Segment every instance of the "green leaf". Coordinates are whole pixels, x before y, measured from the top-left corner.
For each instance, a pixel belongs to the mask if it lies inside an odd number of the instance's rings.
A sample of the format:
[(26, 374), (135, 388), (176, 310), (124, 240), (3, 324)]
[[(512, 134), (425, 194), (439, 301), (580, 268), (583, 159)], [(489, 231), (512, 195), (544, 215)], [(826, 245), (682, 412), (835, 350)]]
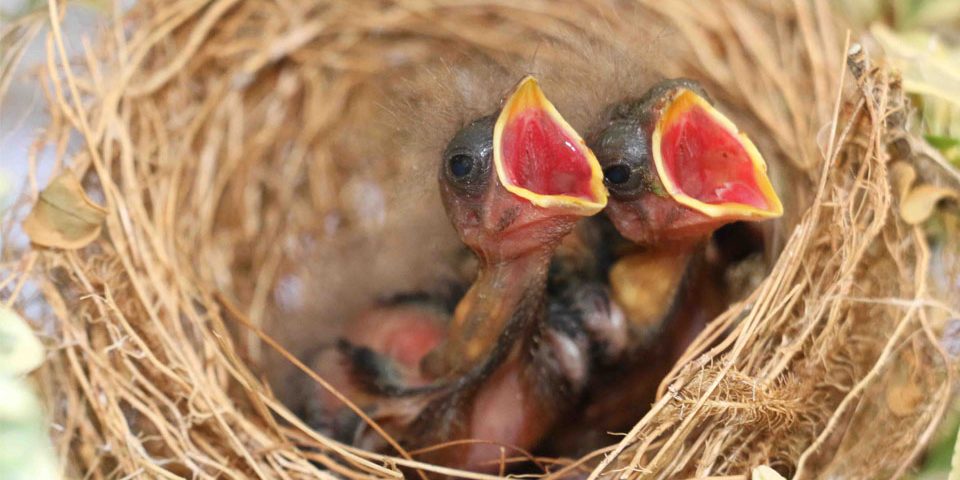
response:
[(955, 0), (895, 0), (894, 5), (896, 26), (901, 29), (914, 28), (928, 28), (945, 25), (952, 21), (960, 20), (960, 3)]
[(926, 135), (925, 138), (930, 144), (939, 150), (944, 151), (951, 148), (957, 147), (960, 143), (960, 139), (937, 135)]
[(39, 403), (36, 397), (23, 380), (0, 375), (0, 479), (9, 480), (56, 480), (59, 475), (54, 453), (45, 427), (45, 423)]
[(43, 362), (45, 354), (43, 345), (37, 338), (30, 327), (20, 316), (10, 309), (0, 305), (0, 375), (13, 376), (25, 374), (37, 368)]
[(925, 138), (929, 144), (939, 150), (950, 163), (960, 168), (960, 138), (951, 137), (940, 135), (926, 135)]
[(885, 53), (885, 60), (900, 71), (905, 91), (919, 98), (925, 134), (955, 138), (960, 136), (960, 53), (960, 48), (956, 45), (947, 43), (944, 38), (934, 33), (921, 31), (907, 32), (895, 32), (881, 24), (874, 24), (870, 29), (871, 36), (882, 46)]

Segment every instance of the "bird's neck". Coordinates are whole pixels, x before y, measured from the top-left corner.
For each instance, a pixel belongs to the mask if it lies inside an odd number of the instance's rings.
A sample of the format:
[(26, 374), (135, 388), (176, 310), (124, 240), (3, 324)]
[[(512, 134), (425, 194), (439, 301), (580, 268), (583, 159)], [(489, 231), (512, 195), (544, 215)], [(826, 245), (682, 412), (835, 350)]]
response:
[(463, 373), (481, 362), (496, 363), (508, 354), (517, 341), (527, 337), (539, 317), (543, 315), (543, 298), (549, 261), (553, 249), (538, 249), (507, 260), (482, 260), (477, 279), (457, 306), (449, 326), (448, 336), (445, 342), (430, 354), (423, 365), (426, 374), (436, 377), (444, 377)]
[(709, 236), (698, 236), (698, 237), (679, 240), (671, 242), (663, 242), (660, 244), (647, 247), (641, 250), (651, 255), (670, 257), (678, 259), (689, 259), (704, 248), (709, 240)]
[(704, 247), (704, 241), (678, 245), (660, 246), (653, 248), (639, 249), (623, 256), (612, 267), (608, 275), (612, 297), (621, 308), (635, 331), (648, 331), (657, 329), (673, 307), (692, 259)]

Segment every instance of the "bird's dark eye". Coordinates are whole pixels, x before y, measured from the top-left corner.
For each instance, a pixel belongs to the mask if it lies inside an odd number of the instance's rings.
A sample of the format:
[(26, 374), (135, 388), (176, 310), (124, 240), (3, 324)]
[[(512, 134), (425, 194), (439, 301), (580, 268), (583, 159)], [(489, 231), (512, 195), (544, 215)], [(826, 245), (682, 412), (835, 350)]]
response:
[(622, 199), (631, 199), (642, 193), (645, 189), (649, 189), (648, 174), (649, 162), (645, 161), (645, 157), (640, 158), (624, 157), (609, 163), (600, 160), (603, 169), (604, 183), (612, 196)]
[(649, 137), (641, 124), (630, 118), (615, 120), (592, 138), (589, 146), (593, 149), (602, 168), (604, 183), (613, 199), (630, 200), (650, 190), (653, 170)]
[(492, 140), (495, 117), (491, 115), (475, 120), (457, 132), (447, 145), (443, 153), (440, 179), (442, 184), (451, 187), (460, 195), (476, 196), (482, 193), (489, 184), (492, 161), (493, 145)]
[(444, 156), (444, 178), (447, 183), (467, 193), (482, 189), (485, 181), (489, 160), (485, 160), (489, 157), (488, 151), (474, 152), (472, 150), (449, 152)]
[(451, 174), (454, 178), (463, 178), (469, 175), (474, 169), (475, 160), (472, 156), (464, 154), (458, 154), (453, 156), (448, 160), (449, 170)]
[(620, 185), (629, 181), (632, 173), (630, 167), (625, 164), (615, 164), (604, 169), (603, 172), (605, 181), (610, 185)]

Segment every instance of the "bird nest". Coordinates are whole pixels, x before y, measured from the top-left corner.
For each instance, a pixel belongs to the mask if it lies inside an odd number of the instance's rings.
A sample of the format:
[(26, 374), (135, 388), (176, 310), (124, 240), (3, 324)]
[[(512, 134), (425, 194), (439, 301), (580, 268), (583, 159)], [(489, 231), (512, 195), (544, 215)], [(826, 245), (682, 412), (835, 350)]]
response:
[[(946, 410), (954, 387), (955, 358), (943, 342), (948, 321), (930, 278), (931, 253), (922, 230), (901, 220), (895, 180), (924, 162), (920, 141), (904, 129), (909, 107), (896, 76), (849, 39), (825, 3), (734, 0), (719, 2), (461, 2), (144, 0), (112, 19), (96, 46), (78, 58), (67, 58), (54, 4), (44, 85), (52, 118), (42, 140), (58, 147), (57, 170), (72, 172), (61, 189), (91, 196), (79, 234), (17, 253), (4, 286), (10, 302), (43, 304), (33, 317), (51, 316), (48, 360), (37, 376), (54, 423), (53, 437), (71, 476), (90, 478), (168, 477), (229, 478), (397, 477), (406, 471), (480, 478), (418, 461), (416, 452), (373, 453), (338, 443), (312, 430), (280, 399), (290, 395), (289, 371), (307, 369), (296, 358), (322, 337), (321, 317), (342, 317), (390, 286), (421, 287), (454, 262), (436, 260), (457, 249), (434, 192), (437, 145), (471, 116), (493, 110), (497, 98), (526, 71), (542, 75), (544, 88), (580, 130), (602, 105), (626, 94), (638, 95), (655, 78), (684, 76), (698, 79), (764, 152), (787, 212), (773, 227), (774, 259), (765, 278), (702, 332), (661, 385), (656, 402), (629, 432), (582, 459), (538, 459), (552, 475), (582, 474), (656, 478), (741, 475), (764, 463), (796, 478), (897, 476), (914, 465)], [(40, 188), (24, 196), (32, 204)]]

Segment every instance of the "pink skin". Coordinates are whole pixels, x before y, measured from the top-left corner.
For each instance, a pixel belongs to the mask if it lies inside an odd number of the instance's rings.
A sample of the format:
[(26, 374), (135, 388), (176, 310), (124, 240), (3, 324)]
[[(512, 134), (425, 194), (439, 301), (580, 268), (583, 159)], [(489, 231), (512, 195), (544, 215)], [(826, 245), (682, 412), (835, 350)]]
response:
[(438, 312), (433, 312), (415, 305), (403, 305), (375, 309), (364, 312), (343, 331), (343, 338), (358, 346), (365, 346), (388, 357), (398, 364), (416, 371), (422, 358), (439, 344), (446, 334), (446, 318)]
[[(497, 443), (477, 443), (469, 446), (464, 454), (464, 465), (470, 469), (480, 471), (496, 471), (501, 457), (501, 446), (507, 447), (504, 451), (507, 456), (517, 456), (519, 452), (508, 447), (519, 447), (528, 451), (538, 443), (554, 426), (561, 410), (556, 405), (564, 400), (545, 394), (545, 390), (555, 394), (559, 388), (557, 384), (544, 385), (543, 372), (534, 367), (545, 359), (527, 359), (518, 351), (487, 380), (477, 395), (469, 421), (471, 438), (493, 440)], [(576, 343), (568, 337), (553, 331), (547, 331), (541, 339), (548, 347), (551, 364), (559, 369), (559, 374), (572, 383), (576, 391), (586, 383), (589, 345)]]
[(612, 198), (605, 211), (620, 233), (626, 238), (639, 245), (652, 246), (659, 248), (683, 249), (696, 247), (718, 228), (735, 219), (712, 218), (680, 204), (668, 197), (646, 192), (636, 199), (624, 202)]
[[(523, 377), (523, 364), (513, 358), (490, 377), (477, 395), (473, 411), (470, 416), (470, 437), (495, 441), (499, 445), (478, 443), (469, 447), (464, 455), (466, 467), (475, 470), (493, 470), (496, 466), (496, 460), (500, 458), (500, 445), (529, 447), (545, 433), (544, 422), (537, 418), (538, 412), (544, 411), (537, 397), (529, 391), (529, 380)], [(513, 456), (518, 453), (507, 448), (507, 456)]]
[[(341, 337), (355, 345), (367, 347), (385, 356), (401, 369), (404, 383), (411, 386), (424, 385), (429, 381), (419, 373), (419, 365), (423, 357), (437, 346), (446, 335), (446, 319), (440, 313), (413, 305), (396, 306), (375, 308), (362, 313), (344, 329)], [(342, 394), (356, 403), (362, 408), (377, 401), (375, 397), (368, 394), (353, 381), (347, 361), (338, 349), (330, 348), (321, 352), (314, 360), (314, 370)], [(347, 408), (334, 395), (325, 389), (318, 387), (316, 391), (316, 407), (331, 416)]]

